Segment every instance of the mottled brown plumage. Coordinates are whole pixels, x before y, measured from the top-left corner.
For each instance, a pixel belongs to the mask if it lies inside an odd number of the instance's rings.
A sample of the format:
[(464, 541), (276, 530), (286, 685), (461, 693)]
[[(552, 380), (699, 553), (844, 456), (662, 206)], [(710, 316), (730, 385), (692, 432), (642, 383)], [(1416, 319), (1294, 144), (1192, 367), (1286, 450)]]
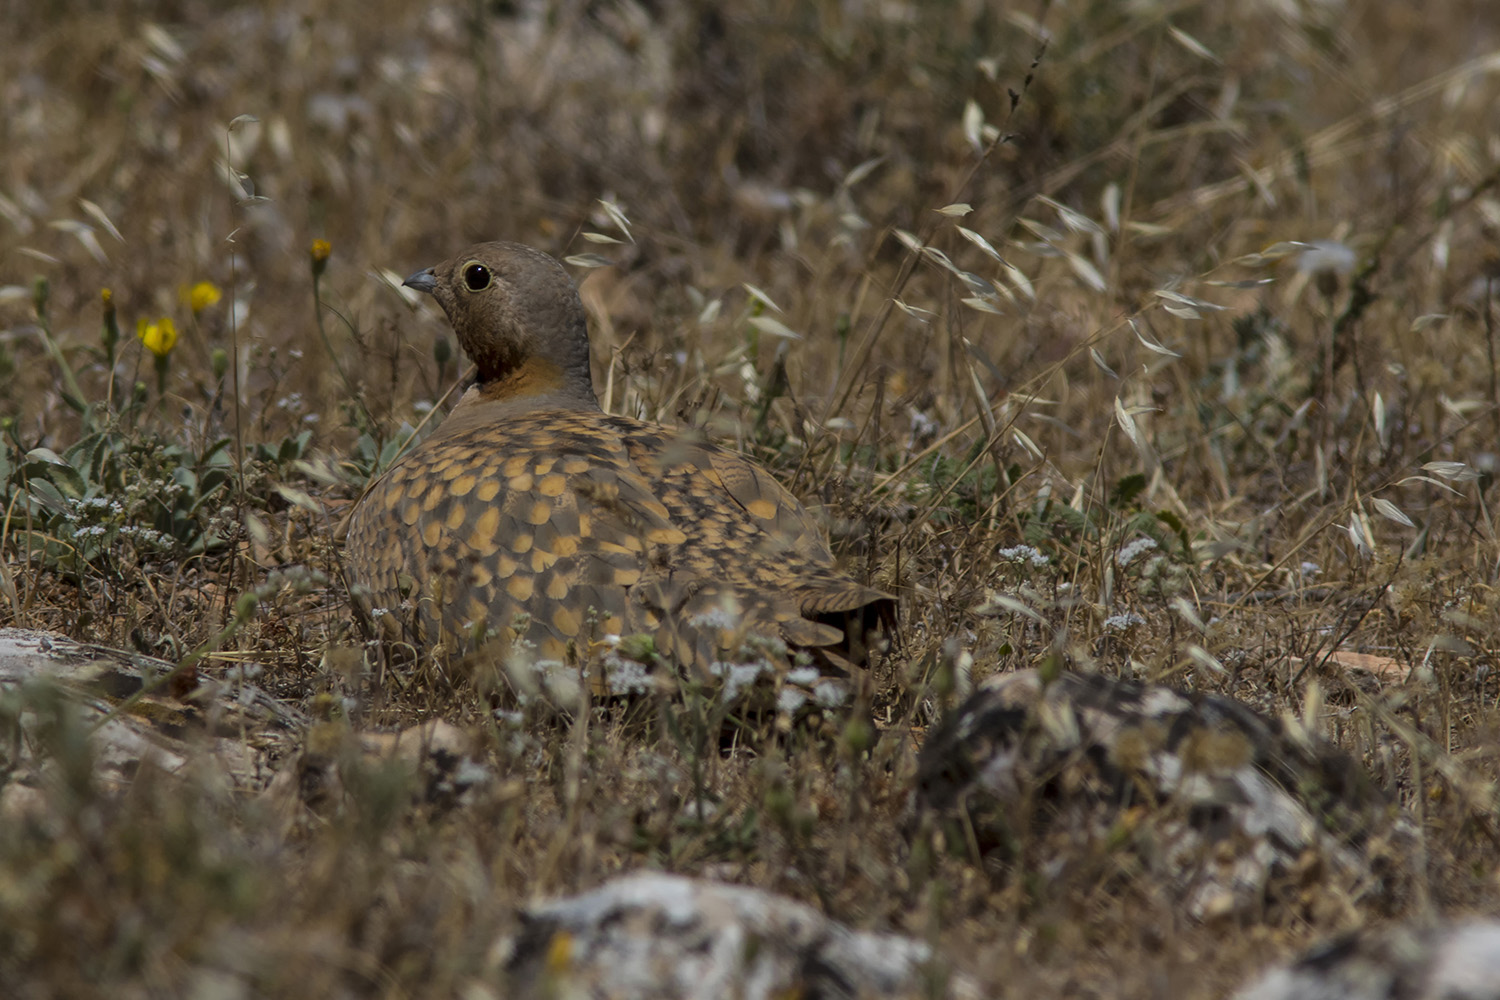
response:
[(838, 572), (815, 520), (772, 476), (749, 460), (706, 441), (700, 434), (603, 413), (592, 390), (585, 316), (574, 284), (555, 259), (523, 245), (488, 242), (413, 276), (406, 283), (436, 296), (478, 372), (477, 381), (438, 430), (388, 471), (356, 506), (348, 534), (348, 568), (370, 607), (394, 609), (411, 600), (419, 639), (465, 649), (487, 630), (504, 645), (528, 643), (537, 659), (587, 658), (610, 637), (641, 632), (655, 637), (657, 650), (684, 665), (706, 666), (749, 633), (838, 660), (865, 658), (864, 631), (894, 613), (894, 599)]

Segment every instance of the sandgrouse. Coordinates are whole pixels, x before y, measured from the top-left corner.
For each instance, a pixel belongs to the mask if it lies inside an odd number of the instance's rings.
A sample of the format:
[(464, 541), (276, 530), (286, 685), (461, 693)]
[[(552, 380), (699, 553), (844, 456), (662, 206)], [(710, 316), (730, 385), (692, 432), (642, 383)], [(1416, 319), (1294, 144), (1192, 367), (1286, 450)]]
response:
[(683, 668), (707, 667), (732, 643), (753, 635), (840, 667), (865, 660), (868, 630), (894, 619), (895, 599), (839, 572), (814, 517), (768, 473), (739, 454), (708, 443), (700, 434), (604, 413), (593, 393), (585, 313), (572, 279), (552, 257), (521, 244), (495, 242), (472, 246), (456, 257), (410, 276), (404, 284), (435, 296), (476, 368), (478, 379), (436, 431), (383, 475), (359, 502), (349, 524), (347, 552), (352, 581), (368, 607), (395, 609), (410, 600), (418, 641), (471, 650), (477, 641), (499, 642), (502, 655), (519, 644), (536, 660), (583, 661), (616, 636), (646, 634), (657, 652)]

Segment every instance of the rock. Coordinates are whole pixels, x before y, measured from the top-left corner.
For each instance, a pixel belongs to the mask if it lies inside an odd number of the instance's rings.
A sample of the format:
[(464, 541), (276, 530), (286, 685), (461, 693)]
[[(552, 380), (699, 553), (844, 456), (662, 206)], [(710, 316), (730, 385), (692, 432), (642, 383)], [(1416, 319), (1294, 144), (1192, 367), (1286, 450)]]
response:
[(803, 904), (762, 891), (665, 874), (645, 873), (621, 877), (590, 892), (533, 906), (523, 916), (523, 928), (512, 943), (508, 969), (514, 994), (650, 1000), (771, 1000), (783, 997), (836, 998), (965, 995), (972, 989), (961, 977), (950, 981), (947, 994), (931, 989), (929, 946), (901, 936), (853, 931)]
[(1276, 969), (1236, 995), (1234, 1000), (1500, 1000), (1500, 921), (1474, 921), (1426, 927), (1400, 926), (1385, 930), (1350, 934), (1314, 949), (1289, 966)]
[(127, 786), (144, 765), (175, 776), (196, 768), (239, 790), (259, 790), (271, 777), (271, 762), (294, 743), (307, 721), (300, 712), (236, 677), (213, 678), (193, 668), (180, 670), (168, 662), (104, 646), (78, 642), (60, 634), (18, 629), (0, 629), (0, 728), (22, 738), (0, 741), (18, 755), (5, 760), (11, 776), (0, 793), (0, 810), (30, 808), (37, 800), (34, 790), (59, 771), (79, 763), (80, 751), (91, 756), (89, 779), (99, 791), (112, 792)]
[(1339, 890), (1347, 900), (1390, 898), (1404, 885), (1402, 862), (1414, 829), (1356, 762), (1336, 749), (1232, 700), (1086, 673), (1067, 672), (1047, 684), (1035, 670), (991, 677), (929, 737), (919, 756), (918, 803), (947, 821), (966, 816), (977, 847), (990, 864), (1040, 869), (1051, 880), (1090, 863), (1106, 876), (1133, 875), (1169, 888), (1198, 920), (1251, 911), (1270, 903), (1300, 901), (1304, 890)]

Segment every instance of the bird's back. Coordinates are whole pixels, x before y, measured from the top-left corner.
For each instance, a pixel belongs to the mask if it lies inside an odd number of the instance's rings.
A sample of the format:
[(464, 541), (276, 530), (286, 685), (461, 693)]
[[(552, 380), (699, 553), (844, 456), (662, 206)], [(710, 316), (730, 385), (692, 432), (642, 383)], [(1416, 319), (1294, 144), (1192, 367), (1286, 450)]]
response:
[(800, 648), (838, 650), (849, 656), (850, 634), (894, 612), (892, 599), (838, 572), (814, 517), (765, 470), (695, 434), (595, 411), (544, 408), (493, 419), (461, 418), (462, 406), (444, 427), (386, 473), (359, 505), (350, 523), (348, 562), (371, 607), (394, 609), (411, 600), (420, 639), (465, 648), (486, 631), (506, 645), (520, 641), (539, 660), (585, 659), (609, 637), (642, 632), (655, 638), (657, 650), (684, 664), (708, 665), (733, 637), (750, 633)]

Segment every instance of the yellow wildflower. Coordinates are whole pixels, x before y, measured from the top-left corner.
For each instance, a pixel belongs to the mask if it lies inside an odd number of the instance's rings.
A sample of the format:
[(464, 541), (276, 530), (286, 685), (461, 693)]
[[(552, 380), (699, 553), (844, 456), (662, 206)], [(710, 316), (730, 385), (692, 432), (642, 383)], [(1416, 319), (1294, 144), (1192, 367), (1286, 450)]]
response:
[(331, 254), (331, 245), (326, 239), (318, 238), (312, 242), (310, 250), (310, 262), (312, 274), (315, 282), (319, 279), (326, 268), (328, 260)]
[(210, 281), (200, 281), (189, 287), (184, 287), (181, 293), (181, 297), (184, 303), (188, 305), (192, 312), (196, 316), (206, 309), (218, 303), (222, 298), (222, 291)]
[(177, 331), (170, 317), (162, 317), (158, 322), (148, 323), (144, 318), (138, 321), (137, 334), (142, 344), (158, 358), (165, 359), (174, 348), (177, 340)]

